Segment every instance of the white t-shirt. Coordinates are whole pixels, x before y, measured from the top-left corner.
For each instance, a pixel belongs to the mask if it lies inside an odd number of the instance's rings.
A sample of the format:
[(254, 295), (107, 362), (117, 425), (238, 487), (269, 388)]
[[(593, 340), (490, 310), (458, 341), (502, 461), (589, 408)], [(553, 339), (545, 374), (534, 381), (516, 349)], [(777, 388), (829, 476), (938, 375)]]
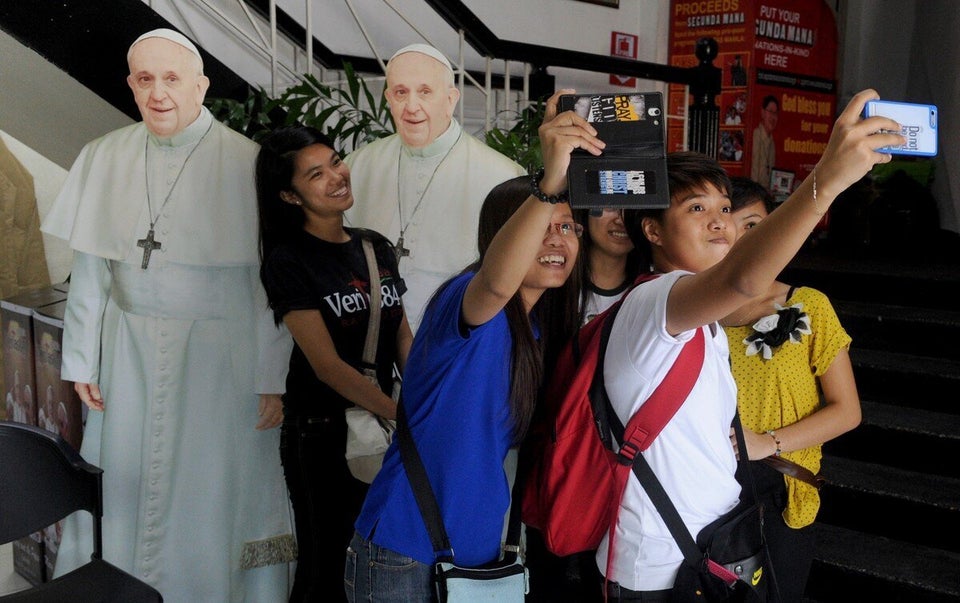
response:
[[(644, 454), (694, 539), (703, 527), (734, 507), (739, 500), (740, 486), (734, 477), (736, 461), (728, 434), (736, 409), (736, 388), (729, 366), (729, 354), (725, 332), (716, 324), (704, 326), (705, 346), (703, 368), (688, 398)], [(677, 279), (689, 273), (676, 270), (634, 288), (626, 297), (614, 323), (605, 357), (604, 377), (611, 403), (624, 425), (661, 382), (679, 354), (684, 343), (693, 337), (695, 330), (687, 331), (675, 337), (666, 332), (666, 304), (669, 293)], [(614, 563), (608, 578), (631, 590), (647, 591), (671, 588), (683, 557), (671, 534), (637, 479), (632, 475), (625, 490), (619, 514), (615, 542)], [(598, 548), (597, 564), (606, 575), (608, 542), (606, 536)]]
[(601, 313), (608, 309), (626, 293), (631, 282), (627, 281), (615, 289), (609, 290), (605, 289), (601, 289), (589, 283), (584, 286), (586, 290), (583, 297), (583, 306), (582, 311), (584, 325)]

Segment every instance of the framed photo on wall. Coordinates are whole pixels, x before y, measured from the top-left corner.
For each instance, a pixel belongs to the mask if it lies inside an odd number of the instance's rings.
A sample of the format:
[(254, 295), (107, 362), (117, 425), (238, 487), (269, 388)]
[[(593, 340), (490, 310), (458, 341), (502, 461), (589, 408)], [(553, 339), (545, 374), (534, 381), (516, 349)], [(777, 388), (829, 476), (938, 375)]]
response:
[(619, 8), (620, 0), (576, 0), (579, 1), (594, 4), (615, 8)]
[(795, 174), (793, 171), (774, 167), (771, 171), (771, 176), (770, 191), (774, 196), (777, 203), (781, 203), (787, 199), (793, 190)]

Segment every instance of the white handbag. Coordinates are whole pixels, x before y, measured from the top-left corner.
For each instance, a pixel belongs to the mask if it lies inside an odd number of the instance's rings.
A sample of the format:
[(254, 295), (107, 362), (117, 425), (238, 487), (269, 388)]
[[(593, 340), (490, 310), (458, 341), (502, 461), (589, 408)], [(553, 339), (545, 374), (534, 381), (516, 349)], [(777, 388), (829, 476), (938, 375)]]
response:
[[(383, 456), (391, 441), (396, 427), (395, 421), (385, 419), (360, 406), (355, 406), (345, 409), (347, 432), (345, 456), (349, 469), (355, 478), (366, 483), (371, 483), (382, 465)], [(370, 286), (370, 315), (362, 360), (366, 366), (362, 371), (363, 375), (379, 387), (375, 368), (376, 358), (376, 349), (379, 333), (381, 295), (378, 280), (379, 272), (372, 244), (368, 238), (362, 237), (362, 243), (368, 266)]]

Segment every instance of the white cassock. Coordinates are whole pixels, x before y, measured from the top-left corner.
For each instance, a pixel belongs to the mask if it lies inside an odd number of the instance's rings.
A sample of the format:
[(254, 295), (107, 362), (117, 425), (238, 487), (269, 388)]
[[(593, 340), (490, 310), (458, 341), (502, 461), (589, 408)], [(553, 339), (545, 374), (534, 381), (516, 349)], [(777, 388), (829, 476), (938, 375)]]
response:
[(477, 232), (480, 209), (488, 192), (499, 183), (526, 173), (524, 168), (472, 136), (453, 119), (449, 128), (428, 146), (418, 149), (408, 148), (396, 134), (373, 142), (351, 153), (345, 160), (350, 168), (354, 205), (346, 214), (348, 223), (378, 231), (396, 244), (402, 233), (404, 246), (411, 254), (400, 258), (399, 271), (408, 287), (403, 302), (411, 327), (415, 332), (429, 299), (442, 282), (478, 259)]
[[(197, 120), (171, 139), (157, 139), (140, 123), (112, 132), (84, 146), (41, 229), (69, 241), (75, 253), (65, 317), (62, 376), (65, 380), (99, 384), (104, 397), (105, 412), (89, 412), (81, 450), (82, 457), (104, 470), (104, 558), (156, 586), (168, 602), (278, 602), (288, 600), (288, 564), (294, 549), (288, 499), (279, 456), (279, 430), (256, 431), (259, 392), (282, 393), (290, 344), (273, 324), (259, 279), (254, 166), (258, 145), (218, 123), (205, 108)], [(55, 570), (58, 576), (89, 560), (91, 524), (86, 513), (76, 513), (67, 520)], [(145, 250), (137, 245), (154, 219), (160, 249), (152, 251), (147, 269), (141, 267)]]

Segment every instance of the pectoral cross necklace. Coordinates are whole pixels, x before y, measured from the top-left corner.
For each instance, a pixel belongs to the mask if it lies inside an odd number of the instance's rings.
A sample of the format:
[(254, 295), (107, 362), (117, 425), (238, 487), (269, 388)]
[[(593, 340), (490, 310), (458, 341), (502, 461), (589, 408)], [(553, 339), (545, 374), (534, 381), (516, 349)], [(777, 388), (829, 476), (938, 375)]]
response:
[(150, 197), (149, 168), (147, 161), (147, 156), (149, 145), (149, 135), (145, 143), (144, 161), (145, 173), (146, 197), (150, 222), (147, 234), (144, 239), (138, 239), (136, 245), (144, 250), (140, 269), (147, 269), (152, 251), (161, 249), (162, 245), (160, 241), (155, 240), (155, 225), (160, 218), (163, 210), (170, 199), (175, 188), (186, 166), (193, 154), (200, 145), (212, 126), (212, 122), (188, 154), (157, 212), (156, 218), (154, 218)]
[(462, 134), (462, 129), (458, 134), (457, 138), (443, 156), (440, 161), (434, 169), (423, 190), (420, 194), (419, 198), (405, 224), (403, 222), (401, 183), (400, 175), (401, 171), (402, 150), (398, 157), (397, 184), (397, 191), (398, 209), (401, 226), (399, 236), (395, 246), (395, 250), (398, 263), (402, 257), (410, 257), (410, 250), (404, 246), (404, 234), (409, 226), (420, 207), (431, 184), (439, 169), (459, 141)]

